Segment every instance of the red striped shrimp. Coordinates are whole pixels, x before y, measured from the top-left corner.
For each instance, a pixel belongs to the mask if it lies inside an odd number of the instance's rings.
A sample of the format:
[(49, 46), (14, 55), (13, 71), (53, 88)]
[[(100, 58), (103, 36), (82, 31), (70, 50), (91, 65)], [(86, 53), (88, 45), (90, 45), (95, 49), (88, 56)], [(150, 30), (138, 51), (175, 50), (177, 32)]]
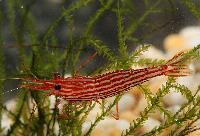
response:
[[(154, 77), (163, 75), (168, 76), (176, 77), (189, 75), (190, 72), (187, 65), (183, 64), (184, 59), (182, 58), (184, 52), (181, 52), (173, 57), (172, 59), (168, 60), (166, 64), (164, 65), (149, 67), (141, 69), (137, 69), (119, 70), (112, 72), (104, 74), (93, 76), (79, 76), (79, 75), (72, 77), (63, 78), (59, 75), (55, 75), (52, 80), (40, 80), (36, 79), (28, 80), (27, 79), (26, 84), (21, 85), (21, 88), (26, 88), (34, 90), (45, 91), (50, 91), (47, 95), (53, 95), (64, 98), (69, 101), (75, 102), (80, 101), (98, 101), (99, 99), (103, 99), (121, 94), (128, 91), (130, 88), (147, 81)], [(118, 114), (118, 106), (116, 106), (117, 112)]]

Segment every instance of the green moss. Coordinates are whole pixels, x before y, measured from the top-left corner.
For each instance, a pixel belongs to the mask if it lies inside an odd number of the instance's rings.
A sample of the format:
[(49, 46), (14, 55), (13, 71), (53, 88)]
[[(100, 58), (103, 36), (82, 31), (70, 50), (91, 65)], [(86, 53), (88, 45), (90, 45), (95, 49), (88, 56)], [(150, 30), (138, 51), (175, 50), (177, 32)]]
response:
[(185, 5), (196, 18), (200, 19), (200, 8), (199, 10), (200, 7), (192, 2), (191, 0), (182, 0), (181, 2)]
[[(13, 76), (19, 75), (19, 77), (25, 78), (29, 77), (41, 79), (51, 79), (53, 72), (62, 71), (63, 77), (67, 72), (72, 75), (76, 74), (76, 69), (80, 62), (80, 56), (84, 48), (89, 48), (97, 52), (98, 56), (105, 59), (105, 63), (94, 71), (93, 70), (91, 75), (99, 74), (105, 71), (110, 71), (122, 69), (128, 69), (132, 66), (155, 66), (165, 64), (166, 60), (141, 58), (142, 53), (148, 50), (150, 45), (145, 44), (142, 40), (137, 38), (134, 34), (140, 27), (148, 26), (154, 28), (155, 24), (150, 24), (146, 21), (149, 16), (160, 14), (163, 9), (159, 7), (162, 3), (166, 1), (162, 0), (153, 1), (149, 0), (144, 0), (145, 8), (142, 14), (139, 18), (134, 14), (137, 10), (136, 4), (130, 0), (101, 0), (97, 1), (93, 0), (75, 0), (66, 7), (64, 3), (60, 14), (48, 27), (40, 39), (37, 33), (37, 25), (32, 14), (32, 8), (37, 1), (31, 0), (21, 8), (22, 0), (9, 0), (4, 1), (5, 7), (1, 5), (1, 9), (7, 10), (0, 10), (0, 78), (5, 79), (7, 73), (4, 59), (3, 44), (5, 40), (3, 36), (3, 25), (7, 23), (13, 39), (17, 46), (19, 62), (17, 65), (17, 72)], [(14, 122), (6, 133), (8, 136), (15, 135), (37, 135), (41, 136), (45, 135), (56, 136), (55, 127), (58, 123), (59, 129), (59, 135), (79, 136), (82, 135), (82, 126), (91, 110), (93, 109), (96, 103), (81, 102), (80, 104), (69, 103), (64, 105), (62, 116), (57, 107), (57, 102), (52, 110), (49, 107), (50, 103), (49, 98), (45, 96), (43, 92), (22, 89), (21, 93), (17, 95), (18, 99), (15, 111), (9, 111), (6, 107), (2, 105), (2, 93), (4, 86), (3, 80), (0, 80), (0, 120), (3, 113), (8, 115)], [(185, 86), (178, 84), (174, 78), (168, 78), (168, 81), (158, 90), (156, 94), (152, 94), (148, 85), (137, 85), (142, 92), (147, 100), (148, 104), (147, 106), (137, 119), (132, 121), (130, 128), (121, 134), (125, 136), (132, 135), (142, 135), (137, 133), (152, 112), (158, 111), (162, 114), (164, 114), (165, 120), (159, 127), (143, 135), (158, 135), (171, 126), (176, 126), (171, 131), (171, 135), (184, 135), (196, 130), (193, 126), (194, 122), (200, 118), (199, 109), (200, 98), (197, 94), (200, 88), (197, 89), (195, 94), (192, 94), (190, 89)], [(114, 15), (115, 19), (116, 44), (112, 50), (110, 44), (102, 39), (93, 32), (96, 26), (107, 13)], [(171, 89), (174, 89), (182, 94), (187, 99), (187, 103), (182, 106), (174, 115), (162, 106), (161, 100), (165, 95), (169, 93)], [(87, 21), (83, 23), (84, 28), (77, 37), (76, 30), (77, 28), (74, 16), (83, 7), (88, 8), (94, 3), (100, 6), (94, 13), (89, 16)], [(89, 136), (99, 122), (109, 115), (112, 109), (121, 97), (121, 95), (115, 97), (115, 101), (105, 108), (106, 101), (103, 99), (103, 107), (102, 111), (91, 125), (85, 136)], [(60, 25), (64, 23), (69, 28), (67, 32), (66, 42), (64, 47), (59, 47), (59, 37), (55, 34)], [(195, 48), (184, 54), (182, 61), (189, 64), (189, 61), (199, 58), (198, 50), (200, 47), (198, 44)], [(183, 0), (183, 4), (186, 5), (193, 15), (199, 18), (199, 10), (195, 4), (189, 1)], [(136, 46), (138, 43), (142, 44), (133, 51), (130, 51), (130, 45)], [(29, 53), (24, 50), (28, 40)], [(129, 23), (125, 23), (124, 19), (130, 19)], [(87, 74), (82, 68), (81, 73)], [(171, 1), (167, 1), (169, 3), (174, 3)], [(4, 129), (0, 126), (1, 131)], [(151, 35), (147, 32), (147, 36)], [(5, 15), (8, 21), (6, 22)], [(34, 105), (32, 108), (30, 105)], [(158, 31), (159, 29), (154, 29)]]

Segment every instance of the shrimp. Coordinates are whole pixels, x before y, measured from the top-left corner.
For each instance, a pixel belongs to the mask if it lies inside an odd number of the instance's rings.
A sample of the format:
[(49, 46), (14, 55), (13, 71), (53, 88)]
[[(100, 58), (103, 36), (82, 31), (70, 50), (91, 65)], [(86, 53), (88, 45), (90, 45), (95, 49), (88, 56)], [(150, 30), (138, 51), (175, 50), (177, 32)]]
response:
[[(167, 63), (163, 65), (144, 68), (142, 69), (137, 69), (119, 70), (111, 72), (104, 74), (92, 76), (85, 76), (77, 75), (73, 77), (62, 78), (59, 74), (54, 75), (54, 76), (51, 80), (31, 79), (27, 80), (25, 84), (21, 85), (21, 88), (25, 88), (35, 90), (42, 91), (50, 91), (47, 95), (54, 95), (58, 97), (61, 97), (69, 101), (74, 101), (72, 102), (81, 101), (98, 101), (99, 99), (103, 99), (121, 94), (127, 92), (131, 88), (137, 85), (147, 81), (152, 78), (163, 75), (173, 77), (186, 76), (190, 74), (190, 72), (186, 64), (183, 63), (184, 59), (183, 57), (184, 52), (180, 52), (171, 59), (167, 61)], [(118, 106), (117, 111), (118, 113)]]

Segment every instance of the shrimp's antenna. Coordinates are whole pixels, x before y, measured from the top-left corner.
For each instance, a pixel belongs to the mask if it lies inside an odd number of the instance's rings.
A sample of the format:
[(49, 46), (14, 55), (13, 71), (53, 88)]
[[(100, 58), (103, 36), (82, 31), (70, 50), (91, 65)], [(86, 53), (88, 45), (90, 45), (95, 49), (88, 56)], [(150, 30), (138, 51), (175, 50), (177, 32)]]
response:
[(11, 80), (23, 80), (23, 78), (2, 78), (4, 79), (0, 79), (0, 81)]
[(11, 92), (16, 91), (22, 88), (20, 87), (18, 87), (7, 91), (4, 91), (2, 94), (4, 95)]
[[(5, 89), (4, 92), (1, 93), (2, 95), (12, 92), (16, 91), (22, 88), (20, 87), (19, 87), (9, 90), (6, 91)], [(3, 78), (5, 79), (0, 79), (0, 81), (11, 80), (22, 80), (24, 78)]]

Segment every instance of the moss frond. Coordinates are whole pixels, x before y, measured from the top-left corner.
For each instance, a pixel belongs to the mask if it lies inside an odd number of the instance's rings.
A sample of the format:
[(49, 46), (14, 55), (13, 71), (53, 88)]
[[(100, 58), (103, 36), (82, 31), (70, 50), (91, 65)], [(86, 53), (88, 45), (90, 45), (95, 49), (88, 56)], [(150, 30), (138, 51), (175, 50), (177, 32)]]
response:
[(182, 0), (181, 2), (185, 5), (196, 18), (200, 19), (200, 10), (198, 6), (191, 1), (187, 0)]
[(112, 51), (111, 52), (111, 48), (110, 50), (104, 42), (103, 44), (103, 41), (93, 38), (88, 38), (90, 39), (86, 39), (86, 43), (87, 43), (97, 51), (99, 55), (101, 55), (106, 58), (107, 58), (109, 62), (113, 62), (116, 60), (116, 56), (115, 58), (114, 55)]
[[(16, 46), (17, 57), (19, 60), (14, 76), (18, 75), (23, 78), (46, 79), (52, 79), (52, 73), (58, 71), (62, 71), (62, 75), (69, 74), (74, 75), (76, 71), (76, 67), (80, 62), (83, 49), (88, 49), (97, 52), (97, 56), (105, 60), (105, 64), (95, 69), (91, 75), (95, 75), (110, 71), (122, 69), (129, 69), (133, 66), (158, 66), (166, 63), (166, 60), (145, 58), (140, 56), (149, 49), (150, 45), (144, 43), (144, 40), (151, 35), (146, 29), (144, 37), (140, 38), (135, 33), (139, 28), (151, 27), (153, 31), (159, 32), (160, 28), (165, 26), (168, 22), (162, 25), (157, 26), (146, 21), (150, 16), (161, 14), (167, 11), (159, 7), (165, 2), (162, 0), (152, 1), (154, 0), (144, 0), (144, 9), (137, 13), (137, 4), (131, 0), (101, 0), (97, 1), (89, 0), (77, 0), (69, 2), (64, 1), (61, 5), (62, 9), (59, 15), (44, 31), (42, 37), (38, 31), (38, 25), (32, 9), (37, 2), (36, 0), (32, 0), (27, 2), (20, 0), (8, 0), (0, 2), (0, 79), (4, 79), (10, 72), (6, 69), (7, 65), (5, 59), (4, 49), (3, 44), (7, 42), (4, 33), (4, 26), (10, 30), (9, 37)], [(98, 103), (79, 102), (75, 103), (67, 101), (63, 103), (62, 110), (58, 108), (58, 102), (61, 98), (56, 98), (54, 105), (50, 108), (51, 103), (49, 98), (44, 96), (44, 92), (23, 89), (17, 96), (16, 109), (12, 111), (2, 104), (2, 92), (4, 89), (4, 81), (0, 80), (0, 121), (2, 118), (2, 114), (6, 114), (13, 122), (6, 134), (7, 135), (49, 135), (53, 136), (58, 135), (69, 135), (78, 136), (83, 135), (82, 127), (90, 113)], [(137, 86), (147, 100), (147, 107), (142, 111), (137, 119), (133, 120), (129, 128), (121, 134), (125, 136), (132, 135), (144, 135), (148, 136), (155, 135), (160, 135), (165, 129), (170, 129), (171, 133), (168, 135), (184, 135), (189, 133), (198, 129), (195, 125), (196, 121), (200, 118), (199, 111), (200, 99), (199, 95), (200, 85), (194, 94), (187, 86), (176, 83), (176, 79), (169, 77), (166, 83), (159, 88), (155, 94), (151, 92), (150, 86), (141, 84)], [(181, 93), (187, 100), (176, 113), (172, 113), (163, 106), (162, 99), (172, 90)], [(113, 26), (113, 35), (115, 41), (112, 44), (97, 34), (96, 33), (96, 27), (107, 15), (107, 13), (115, 18), (111, 22)], [(89, 136), (101, 120), (110, 114), (112, 109), (120, 99), (123, 94), (115, 97), (115, 100), (106, 107), (107, 101), (102, 99), (102, 111), (93, 121), (84, 136)], [(163, 116), (163, 122), (157, 127), (143, 134), (139, 133), (139, 131), (152, 113), (159, 111)], [(97, 6), (97, 8), (94, 13), (90, 13), (83, 19), (88, 19), (83, 24), (84, 27), (79, 32), (75, 16), (83, 7), (92, 9)], [(200, 58), (199, 53), (200, 45), (197, 45), (196, 47), (184, 53), (181, 59), (183, 63), (188, 64), (192, 61)], [(182, 3), (190, 10), (192, 14), (198, 18), (200, 17), (198, 6), (194, 2), (183, 0)], [(66, 25), (68, 30), (63, 32), (67, 35), (62, 48), (59, 44), (60, 38), (56, 33), (60, 25)], [(0, 124), (1, 133), (3, 131), (2, 124)], [(167, 3), (176, 4), (168, 0)], [(6, 6), (1, 6), (3, 2)], [(60, 130), (55, 130), (57, 126)], [(26, 43), (28, 45), (25, 50)], [(58, 47), (52, 49), (51, 47)]]
[(119, 101), (121, 96), (117, 96), (113, 102), (113, 103), (110, 104), (104, 111), (105, 112), (103, 112), (98, 116), (97, 116), (95, 120), (91, 125), (89, 129), (85, 135), (85, 136), (89, 136), (92, 131), (98, 123), (102, 120), (103, 120), (104, 117), (108, 115), (113, 107), (115, 106), (117, 101)]
[(66, 9), (64, 8), (60, 16), (49, 26), (47, 30), (44, 34), (43, 39), (41, 43), (42, 46), (43, 44), (46, 45), (48, 44), (48, 38), (51, 37), (51, 36), (55, 30), (56, 28), (60, 23), (66, 16), (70, 16), (70, 14), (71, 14), (76, 10), (80, 9), (81, 7), (86, 6), (92, 1), (90, 0), (78, 0), (74, 2), (67, 8)]
[(147, 16), (154, 12), (154, 11), (162, 0), (157, 0), (154, 4), (149, 7), (139, 19), (137, 19), (137, 21), (132, 23), (126, 28), (124, 33), (125, 39), (129, 37), (131, 34), (135, 32), (138, 27), (142, 24), (143, 24), (143, 23), (145, 20)]
[[(106, 10), (110, 9), (111, 6), (113, 2), (113, 0), (108, 0), (107, 2), (106, 0), (106, 4), (105, 2), (102, 7), (96, 11), (96, 13), (92, 16), (91, 17), (87, 23), (86, 27), (84, 28), (86, 28), (84, 34), (84, 36), (90, 35), (90, 34), (92, 30), (92, 29), (100, 17), (104, 14)], [(101, 2), (102, 4), (102, 1)]]
[[(1, 65), (0, 70), (0, 74), (1, 72), (0, 77), (2, 79), (4, 79), (6, 75), (5, 72), (6, 72), (5, 69), (5, 61), (3, 49), (3, 37), (1, 36), (3, 36), (2, 32), (3, 34), (2, 27), (4, 26), (2, 26), (4, 22), (3, 21), (3, 14), (1, 10), (0, 13), (0, 67)], [(3, 95), (4, 85), (4, 81), (0, 81), (0, 120), (2, 120), (2, 111), (3, 101), (3, 97), (2, 93)], [(2, 125), (0, 122), (0, 133), (2, 130)]]
[(117, 20), (118, 34), (118, 40), (119, 48), (119, 52), (122, 58), (124, 57), (126, 58), (128, 57), (126, 44), (125, 41), (123, 33), (124, 30), (123, 25), (121, 11), (120, 6), (121, 8), (120, 3), (121, 5), (121, 0), (118, 0), (117, 5), (117, 14), (116, 12), (117, 16)]

